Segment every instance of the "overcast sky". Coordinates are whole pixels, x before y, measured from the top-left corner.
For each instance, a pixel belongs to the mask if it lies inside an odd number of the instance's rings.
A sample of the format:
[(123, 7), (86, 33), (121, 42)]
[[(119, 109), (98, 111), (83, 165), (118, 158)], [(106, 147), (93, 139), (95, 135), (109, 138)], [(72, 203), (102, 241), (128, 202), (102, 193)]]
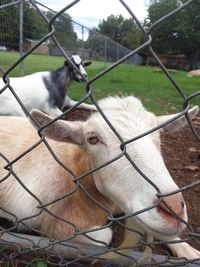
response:
[[(99, 22), (103, 19), (107, 18), (111, 14), (117, 15), (121, 14), (128, 19), (130, 16), (129, 14), (119, 1), (120, 0), (81, 0), (77, 4), (68, 10), (67, 13), (71, 15), (72, 19), (90, 28), (97, 26)], [(145, 4), (149, 0), (124, 0), (127, 4), (137, 16), (142, 21), (147, 14)], [(46, 5), (53, 10), (58, 11), (73, 1), (66, 0), (40, 0), (38, 1)]]

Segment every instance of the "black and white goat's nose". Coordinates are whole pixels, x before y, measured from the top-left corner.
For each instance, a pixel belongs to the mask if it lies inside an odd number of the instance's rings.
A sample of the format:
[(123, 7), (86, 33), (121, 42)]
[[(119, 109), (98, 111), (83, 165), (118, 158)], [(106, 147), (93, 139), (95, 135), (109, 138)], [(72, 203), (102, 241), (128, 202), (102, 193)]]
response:
[(85, 80), (88, 80), (88, 78), (87, 74), (85, 74), (83, 75)]
[(82, 81), (87, 81), (88, 80), (88, 76), (85, 74), (81, 74), (83, 75), (78, 75), (78, 77), (76, 77), (80, 80), (78, 81), (84, 82)]

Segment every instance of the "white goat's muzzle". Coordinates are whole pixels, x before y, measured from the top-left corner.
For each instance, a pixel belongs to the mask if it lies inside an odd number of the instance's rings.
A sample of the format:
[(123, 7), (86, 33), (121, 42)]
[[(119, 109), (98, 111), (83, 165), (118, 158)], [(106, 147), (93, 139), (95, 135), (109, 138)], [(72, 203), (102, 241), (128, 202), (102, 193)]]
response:
[[(176, 236), (182, 231), (183, 231), (186, 226), (187, 221), (187, 217), (186, 206), (181, 193), (165, 197), (163, 197), (162, 201), (154, 208), (138, 215), (137, 218), (145, 227), (148, 231), (152, 233), (159, 238), (163, 237), (170, 238), (174, 236)], [(158, 200), (154, 201), (158, 203)]]

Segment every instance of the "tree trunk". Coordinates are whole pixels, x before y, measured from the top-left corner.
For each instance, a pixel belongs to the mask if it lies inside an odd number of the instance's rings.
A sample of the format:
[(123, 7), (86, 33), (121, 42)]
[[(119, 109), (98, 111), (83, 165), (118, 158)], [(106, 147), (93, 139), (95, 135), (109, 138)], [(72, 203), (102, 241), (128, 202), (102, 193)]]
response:
[(189, 70), (193, 70), (198, 69), (199, 61), (199, 59), (200, 55), (199, 50), (192, 50), (194, 51), (190, 51), (190, 53), (186, 53), (186, 57), (188, 58), (189, 62)]

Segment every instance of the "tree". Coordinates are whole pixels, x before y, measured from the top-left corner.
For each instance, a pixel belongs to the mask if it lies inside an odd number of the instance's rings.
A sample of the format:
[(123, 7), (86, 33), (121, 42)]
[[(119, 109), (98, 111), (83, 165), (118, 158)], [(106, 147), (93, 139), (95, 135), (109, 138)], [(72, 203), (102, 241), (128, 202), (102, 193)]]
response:
[[(198, 62), (200, 55), (200, 11), (200, 2), (196, 1), (191, 4), (158, 25), (152, 33), (153, 41), (153, 46), (156, 51), (162, 53), (174, 53), (178, 54), (183, 53), (188, 59), (190, 63), (190, 69), (194, 69), (198, 68)], [(150, 5), (148, 9), (149, 14), (148, 18), (151, 25), (160, 18), (181, 5), (187, 1), (185, 0), (151, 0)]]
[[(13, 50), (18, 50), (19, 48), (19, 4), (15, 4), (15, 5), (1, 9), (0, 16), (0, 21), (3, 23), (0, 23), (0, 44), (4, 44), (5, 42), (6, 47)], [(26, 1), (24, 1), (23, 4), (23, 34), (24, 38), (28, 38), (36, 40), (41, 39), (48, 31), (48, 27), (47, 23), (43, 20), (41, 16), (39, 16), (36, 10)], [(1, 0), (1, 5), (5, 4), (10, 3), (10, 0)]]
[(25, 1), (24, 0), (23, 13), (23, 28), (24, 38), (27, 38), (35, 40), (39, 40), (43, 37), (48, 33), (48, 24), (44, 20), (32, 6), (31, 4)]
[(97, 31), (102, 34), (107, 36), (111, 39), (130, 49), (133, 49), (139, 46), (141, 42), (142, 37), (142, 33), (141, 32), (132, 18), (128, 19), (123, 18), (122, 14), (118, 16), (110, 15), (107, 19), (100, 22), (96, 30)]
[[(7, 48), (15, 50), (19, 50), (19, 4), (16, 4), (11, 7), (8, 7), (1, 9), (0, 16), (0, 45), (6, 45)], [(27, 38), (35, 40), (39, 40), (43, 37), (49, 32), (48, 28), (48, 24), (38, 13), (28, 1), (23, 1), (23, 31), (24, 39)], [(62, 46), (68, 49), (72, 47), (74, 48), (77, 40), (77, 36), (73, 29), (73, 26), (71, 21), (71, 17), (67, 14), (64, 16), (60, 16), (55, 20), (54, 25), (56, 29), (56, 34)], [(50, 19), (55, 13), (49, 12), (43, 12)], [(10, 3), (10, 0), (0, 0), (0, 5)]]
[[(4, 8), (0, 10), (1, 11), (0, 14), (0, 45), (4, 45), (8, 48), (17, 50), (16, 49), (18, 48), (19, 40), (19, 30), (18, 32), (19, 26), (16, 28), (16, 25), (19, 25), (19, 10), (18, 5), (14, 5), (16, 6), (8, 7)], [(1, 0), (0, 3), (0, 5), (2, 5), (10, 3), (10, 1), (8, 0)]]
[(89, 31), (89, 35), (87, 40), (86, 41), (84, 45), (85, 48), (90, 50), (91, 56), (97, 59), (103, 59), (108, 60), (106, 59), (105, 58), (105, 51), (107, 48), (107, 42), (106, 38), (105, 38), (100, 34), (96, 31), (95, 32), (95, 27), (94, 29)]
[[(73, 27), (70, 15), (66, 13), (65, 12), (64, 16), (60, 16), (55, 20), (53, 24), (56, 30), (56, 32), (55, 34), (59, 41), (62, 46), (67, 49), (75, 49), (77, 45), (77, 35), (73, 28)], [(51, 19), (54, 14), (54, 13), (51, 12), (49, 10), (46, 14), (49, 19)]]

